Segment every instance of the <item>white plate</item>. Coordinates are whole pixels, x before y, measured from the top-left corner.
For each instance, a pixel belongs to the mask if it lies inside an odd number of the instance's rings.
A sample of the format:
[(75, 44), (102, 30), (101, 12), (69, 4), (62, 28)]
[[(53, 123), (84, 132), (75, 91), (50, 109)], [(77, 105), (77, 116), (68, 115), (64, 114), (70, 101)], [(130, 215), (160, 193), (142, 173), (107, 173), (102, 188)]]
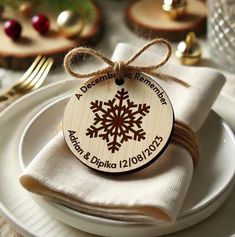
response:
[[(200, 163), (194, 175), (191, 187), (183, 208), (179, 219), (175, 225), (166, 228), (160, 227), (149, 227), (139, 226), (134, 229), (125, 223), (118, 221), (112, 221), (79, 213), (61, 205), (48, 201), (36, 198), (40, 205), (50, 211), (50, 213), (62, 221), (77, 228), (90, 232), (105, 235), (116, 232), (121, 229), (125, 235), (132, 236), (142, 236), (143, 233), (150, 235), (157, 235), (174, 232), (174, 231), (185, 228), (200, 221), (216, 210), (222, 203), (221, 200), (225, 201), (224, 197), (228, 194), (231, 189), (231, 183), (234, 177), (235, 165), (234, 159), (232, 155), (235, 151), (234, 146), (234, 137), (231, 131), (226, 124), (222, 123), (221, 119), (212, 111), (207, 121), (199, 135), (202, 142), (203, 154), (203, 159)], [(55, 132), (62, 117), (64, 109), (68, 99), (64, 98), (54, 102), (48, 106), (38, 114), (34, 118), (27, 127), (23, 134), (20, 146), (21, 161), (23, 169), (41, 149), (51, 139)], [(93, 229), (87, 227), (92, 223)], [(217, 153), (213, 154), (215, 149), (217, 149)], [(226, 194), (223, 193), (227, 190)]]
[(213, 106), (213, 109), (231, 126), (234, 131), (235, 129), (235, 109), (234, 111), (235, 105), (235, 98), (229, 95), (224, 93), (220, 93), (220, 94), (215, 103)]
[[(16, 230), (24, 236), (57, 237), (88, 237), (92, 235), (76, 230), (58, 221), (46, 212), (32, 200), (28, 192), (23, 189), (18, 182), (18, 178), (21, 171), (19, 164), (19, 158), (18, 153), (19, 143), (22, 133), (29, 121), (51, 101), (59, 97), (70, 93), (79, 85), (79, 81), (68, 81), (57, 83), (53, 85), (43, 88), (26, 96), (15, 103), (0, 115), (0, 204), (0, 213), (13, 225)], [(235, 233), (235, 227), (234, 223), (235, 215), (235, 207), (234, 203), (235, 195), (234, 189), (228, 201), (218, 212), (208, 219), (195, 227), (174, 234), (174, 237), (189, 237), (208, 236), (208, 228), (210, 231), (210, 235), (214, 237), (229, 236)], [(223, 203), (230, 191), (228, 188), (220, 197)], [(230, 139), (224, 123), (222, 125), (225, 136)], [(93, 224), (86, 228), (93, 229)], [(111, 232), (112, 236), (119, 234)], [(220, 205), (219, 201), (213, 203)], [(94, 228), (98, 227), (94, 223)], [(99, 227), (104, 229), (104, 226)], [(146, 234), (141, 236), (147, 236)]]

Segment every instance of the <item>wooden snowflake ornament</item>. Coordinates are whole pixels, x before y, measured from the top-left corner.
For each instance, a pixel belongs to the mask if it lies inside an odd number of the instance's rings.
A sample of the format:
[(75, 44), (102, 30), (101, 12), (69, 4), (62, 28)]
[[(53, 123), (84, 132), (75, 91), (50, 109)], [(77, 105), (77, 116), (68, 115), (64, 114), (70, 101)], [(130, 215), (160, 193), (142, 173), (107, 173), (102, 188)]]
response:
[(150, 164), (159, 157), (166, 147), (170, 138), (172, 132), (174, 120), (173, 110), (169, 99), (164, 90), (153, 80), (144, 74), (132, 72), (126, 72), (123, 78), (125, 83), (118, 86), (115, 82), (115, 74), (109, 73), (98, 78), (94, 78), (82, 85), (70, 99), (66, 107), (63, 120), (63, 129), (66, 142), (73, 154), (84, 164), (96, 170), (109, 173), (124, 173), (138, 170)]

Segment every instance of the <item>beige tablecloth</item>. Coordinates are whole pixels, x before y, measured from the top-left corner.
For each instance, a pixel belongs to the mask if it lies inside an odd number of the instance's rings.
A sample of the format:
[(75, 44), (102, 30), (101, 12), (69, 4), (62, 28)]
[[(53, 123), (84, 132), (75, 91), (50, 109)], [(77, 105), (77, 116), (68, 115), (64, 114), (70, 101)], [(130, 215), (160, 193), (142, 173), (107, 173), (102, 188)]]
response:
[(0, 218), (0, 236), (3, 237), (21, 237), (21, 235), (14, 231), (12, 227), (2, 218)]

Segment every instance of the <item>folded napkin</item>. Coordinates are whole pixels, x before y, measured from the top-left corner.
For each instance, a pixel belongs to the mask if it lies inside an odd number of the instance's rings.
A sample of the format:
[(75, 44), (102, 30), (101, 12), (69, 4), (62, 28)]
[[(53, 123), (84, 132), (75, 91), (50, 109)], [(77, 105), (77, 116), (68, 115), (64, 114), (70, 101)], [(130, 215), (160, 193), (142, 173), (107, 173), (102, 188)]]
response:
[[(168, 147), (159, 159), (147, 168), (132, 174), (117, 176), (112, 176), (99, 173), (88, 168), (76, 159), (65, 143), (62, 132), (51, 141), (42, 150), (33, 160), (24, 171), (20, 178), (21, 184), (28, 190), (59, 202), (82, 212), (103, 217), (138, 223), (144, 223), (148, 224), (153, 222), (163, 224), (175, 221), (182, 205), (190, 184), (193, 172), (193, 165), (192, 160), (189, 154), (184, 148), (171, 144)], [(225, 81), (223, 75), (214, 70), (207, 68), (197, 68), (172, 65), (169, 63), (161, 68), (162, 72), (170, 74), (188, 82), (192, 87), (186, 88), (174, 82), (167, 82), (156, 79), (165, 90), (169, 96), (174, 108), (176, 119), (183, 121), (190, 126), (196, 131), (198, 131), (207, 117), (212, 105), (221, 89)], [(120, 43), (116, 48), (112, 60), (124, 60), (129, 58), (137, 49), (127, 44)], [(157, 63), (162, 56), (153, 52), (151, 53), (144, 53), (138, 63), (144, 64)]]

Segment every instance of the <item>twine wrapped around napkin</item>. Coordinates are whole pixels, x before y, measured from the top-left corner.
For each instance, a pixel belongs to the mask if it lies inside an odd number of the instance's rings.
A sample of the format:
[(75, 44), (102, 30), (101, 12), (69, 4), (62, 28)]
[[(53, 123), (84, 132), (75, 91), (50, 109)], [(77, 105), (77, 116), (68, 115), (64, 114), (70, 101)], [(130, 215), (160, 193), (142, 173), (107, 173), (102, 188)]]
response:
[[(193, 170), (193, 163), (188, 151), (181, 147), (171, 143), (159, 159), (150, 166), (136, 173), (119, 176), (112, 176), (101, 174), (86, 167), (75, 159), (73, 155), (65, 143), (62, 132), (60, 133), (38, 154), (25, 170), (21, 176), (20, 181), (23, 186), (30, 191), (50, 198), (85, 213), (110, 218), (140, 223), (145, 223), (158, 222), (163, 223), (175, 221), (178, 215), (189, 187), (191, 181)], [(214, 70), (206, 68), (196, 68), (179, 66), (167, 64), (158, 70), (164, 74), (170, 74), (187, 82), (191, 87), (187, 88), (174, 83), (162, 80), (158, 82), (164, 89), (172, 102), (176, 119), (182, 121), (196, 131), (198, 131), (206, 119), (211, 107), (222, 87), (225, 81), (223, 75)], [(126, 44), (119, 44), (116, 48), (112, 59), (113, 61), (126, 60), (135, 52), (135, 48)], [(162, 57), (154, 53), (145, 53), (139, 60), (139, 64), (145, 64)]]

